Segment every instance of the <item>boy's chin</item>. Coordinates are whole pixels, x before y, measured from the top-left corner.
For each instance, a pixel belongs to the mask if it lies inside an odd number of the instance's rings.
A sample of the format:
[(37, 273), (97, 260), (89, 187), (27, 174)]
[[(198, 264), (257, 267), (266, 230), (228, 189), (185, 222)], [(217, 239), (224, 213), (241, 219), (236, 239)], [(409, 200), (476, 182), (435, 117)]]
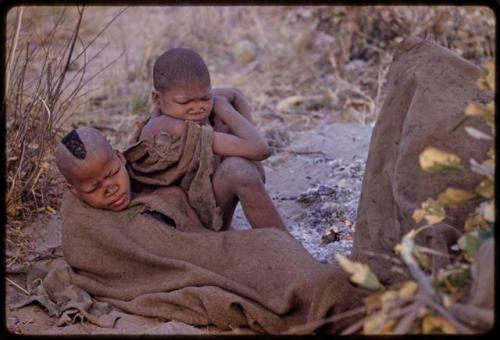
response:
[(191, 122), (197, 123), (199, 125), (206, 125), (208, 123), (207, 119), (202, 119), (204, 120), (194, 120)]

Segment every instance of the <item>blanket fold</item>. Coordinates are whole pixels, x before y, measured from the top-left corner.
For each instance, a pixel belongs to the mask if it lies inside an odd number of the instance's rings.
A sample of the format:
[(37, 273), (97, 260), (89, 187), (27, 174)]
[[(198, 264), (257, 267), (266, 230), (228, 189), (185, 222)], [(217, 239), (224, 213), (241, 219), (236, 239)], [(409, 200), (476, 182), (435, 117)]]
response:
[[(238, 327), (248, 327), (255, 332), (277, 334), (293, 326), (316, 320), (352, 308), (361, 302), (362, 292), (349, 284), (346, 274), (338, 267), (317, 262), (296, 240), (280, 230), (270, 229), (218, 232), (205, 229), (190, 207), (185, 192), (171, 187), (134, 197), (128, 210), (121, 212), (113, 212), (91, 208), (68, 192), (64, 197), (61, 213), (63, 228), (63, 254), (68, 265), (57, 276), (50, 272), (44, 278), (44, 287), (52, 286), (45, 291), (52, 301), (64, 301), (66, 308), (75, 307), (91, 322), (102, 321), (103, 314), (91, 312), (92, 300), (78, 298), (84, 293), (103, 303), (108, 303), (127, 313), (179, 321), (197, 326), (215, 325), (223, 331)], [(176, 229), (150, 216), (145, 211), (155, 211), (170, 217), (176, 224)], [(176, 212), (179, 205), (191, 213), (184, 214)], [(77, 287), (80, 293), (75, 294), (65, 288)], [(108, 316), (108, 324), (114, 319)]]
[(141, 132), (148, 120), (140, 123), (131, 140), (133, 142), (124, 150), (124, 155), (127, 160), (127, 166), (131, 179), (146, 187), (178, 185), (186, 192), (191, 206), (195, 210), (204, 226), (209, 229), (218, 230), (222, 229), (222, 216), (221, 209), (217, 206), (212, 186), (211, 177), (214, 171), (214, 156), (212, 148), (213, 140), (213, 129), (208, 126), (202, 126), (186, 120), (183, 133), (180, 137), (164, 132), (147, 139), (140, 139)]

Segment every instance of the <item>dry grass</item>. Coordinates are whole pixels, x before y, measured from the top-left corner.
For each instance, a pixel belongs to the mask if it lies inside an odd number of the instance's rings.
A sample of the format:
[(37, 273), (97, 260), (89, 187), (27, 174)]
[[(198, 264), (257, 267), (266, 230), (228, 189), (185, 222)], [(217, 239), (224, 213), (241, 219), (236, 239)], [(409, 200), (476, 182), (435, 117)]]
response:
[[(72, 115), (85, 96), (84, 88), (100, 71), (93, 74), (88, 72), (88, 67), (99, 54), (88, 52), (94, 41), (85, 42), (81, 39), (80, 30), (84, 14), (84, 8), (63, 9), (52, 10), (47, 14), (37, 8), (27, 8), (19, 7), (10, 13), (12, 20), (9, 26), (7, 68), (6, 76), (7, 146), (7, 183), (6, 194), (7, 216), (7, 250), (9, 257), (8, 265), (24, 258), (29, 250), (29, 243), (22, 231), (23, 226), (43, 212), (54, 213), (58, 207), (61, 191), (56, 185), (58, 179), (52, 160), (53, 147), (60, 137), (68, 117)], [(40, 12), (52, 20), (41, 26)]]
[[(58, 136), (72, 127), (90, 124), (102, 129), (116, 147), (123, 147), (134, 126), (134, 121), (147, 115), (150, 106), (151, 70), (156, 57), (169, 48), (181, 46), (194, 48), (205, 58), (211, 72), (214, 86), (229, 85), (238, 87), (245, 93), (254, 109), (256, 123), (270, 139), (281, 139), (274, 144), (286, 143), (287, 130), (312, 129), (324, 122), (350, 122), (373, 123), (384, 97), (383, 84), (397, 39), (409, 35), (431, 39), (450, 48), (476, 64), (494, 55), (494, 14), (486, 7), (348, 7), (344, 6), (276, 7), (130, 7), (102, 32), (108, 22), (114, 19), (124, 7), (88, 7), (77, 30), (75, 25), (79, 16), (75, 7), (66, 8), (64, 19), (54, 28), (63, 7), (26, 7), (18, 31), (15, 9), (7, 17), (7, 51), (10, 56), (7, 101), (7, 177), (8, 238), (22, 250), (22, 227), (38, 213), (58, 208), (57, 198), (61, 191), (60, 180), (51, 161), (51, 147)], [(235, 44), (242, 40), (251, 40), (258, 46), (258, 56), (255, 62), (244, 65), (237, 62), (231, 52)], [(276, 107), (283, 99), (302, 94), (306, 100), (284, 111), (277, 111)], [(74, 45), (74, 31), (79, 33)], [(71, 49), (73, 58), (67, 58)]]

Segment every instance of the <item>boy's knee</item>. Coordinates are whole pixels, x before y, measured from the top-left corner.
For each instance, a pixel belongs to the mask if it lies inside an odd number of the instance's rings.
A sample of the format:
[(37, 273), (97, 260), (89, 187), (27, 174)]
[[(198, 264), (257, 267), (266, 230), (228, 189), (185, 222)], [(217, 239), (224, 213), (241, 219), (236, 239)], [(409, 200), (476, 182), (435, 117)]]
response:
[(223, 180), (229, 183), (233, 186), (237, 188), (242, 187), (252, 187), (262, 185), (262, 177), (254, 163), (244, 158), (238, 157), (228, 157), (220, 164), (218, 169), (219, 175)]

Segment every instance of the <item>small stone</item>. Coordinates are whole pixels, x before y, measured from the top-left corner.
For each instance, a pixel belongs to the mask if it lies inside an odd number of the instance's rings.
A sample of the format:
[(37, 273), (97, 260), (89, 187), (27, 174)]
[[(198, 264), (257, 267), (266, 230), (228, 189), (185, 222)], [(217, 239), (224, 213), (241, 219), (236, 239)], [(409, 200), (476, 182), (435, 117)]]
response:
[(258, 52), (257, 45), (253, 42), (249, 40), (243, 40), (236, 43), (233, 47), (232, 52), (234, 57), (239, 63), (243, 64), (247, 64), (253, 61), (257, 58)]

